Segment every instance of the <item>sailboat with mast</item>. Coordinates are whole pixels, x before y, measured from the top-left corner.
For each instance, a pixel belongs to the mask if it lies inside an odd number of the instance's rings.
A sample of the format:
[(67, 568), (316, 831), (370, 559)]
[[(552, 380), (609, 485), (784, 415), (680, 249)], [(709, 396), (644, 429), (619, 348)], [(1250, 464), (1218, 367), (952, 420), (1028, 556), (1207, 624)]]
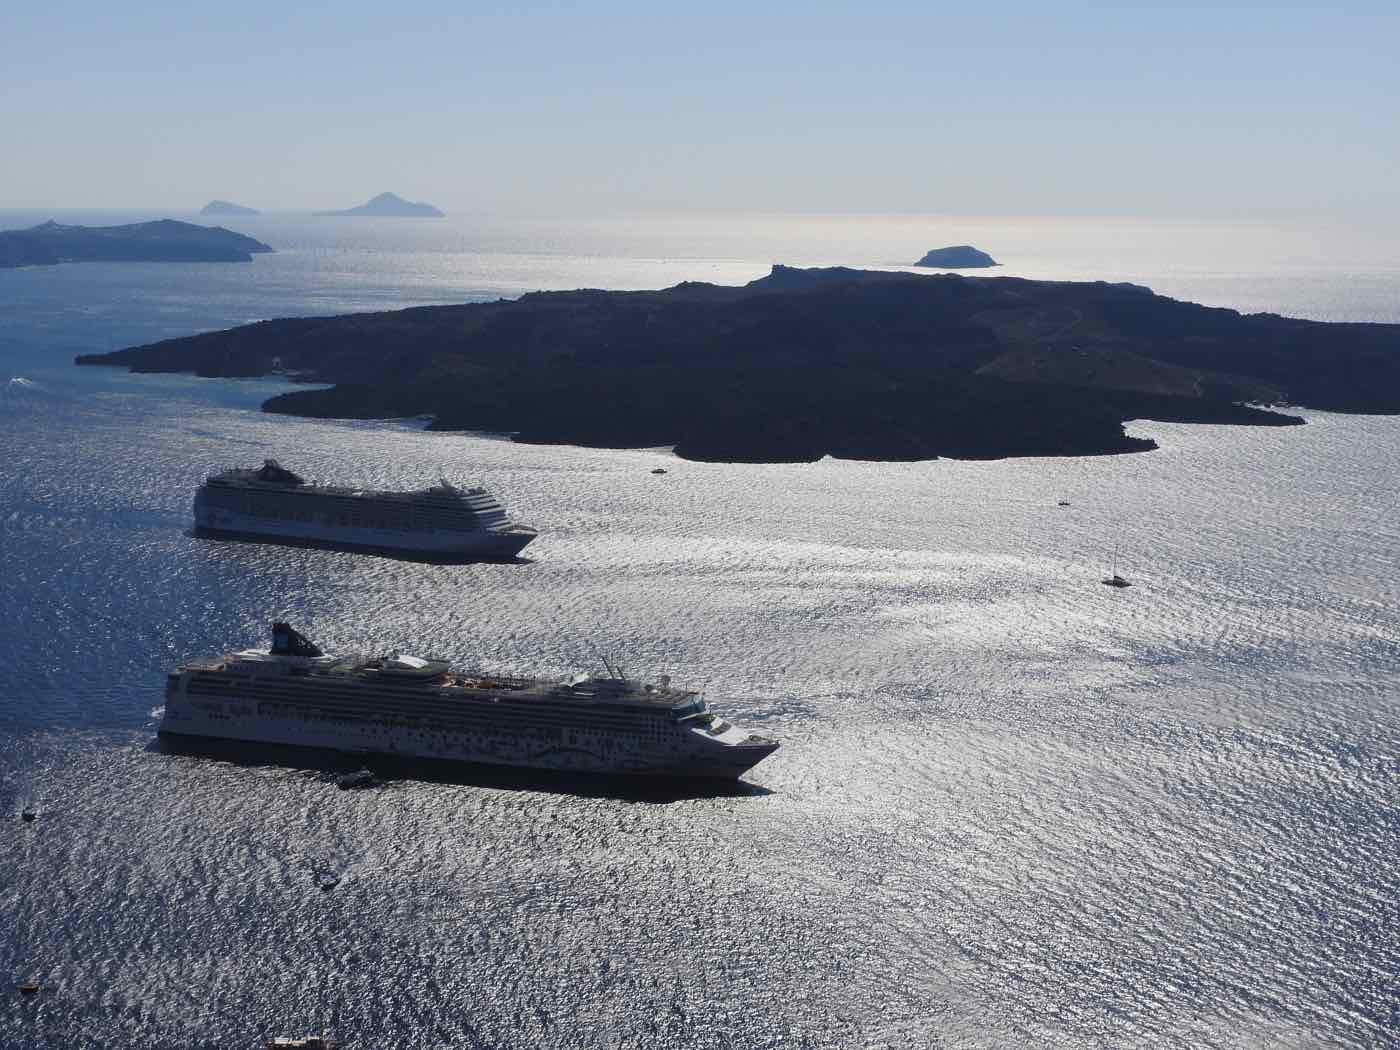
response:
[(1117, 573), (1117, 567), (1118, 547), (1115, 546), (1114, 556), (1112, 566), (1113, 571), (1109, 577), (1102, 578), (1100, 582), (1104, 585), (1116, 588), (1127, 588), (1133, 585), (1126, 579)]

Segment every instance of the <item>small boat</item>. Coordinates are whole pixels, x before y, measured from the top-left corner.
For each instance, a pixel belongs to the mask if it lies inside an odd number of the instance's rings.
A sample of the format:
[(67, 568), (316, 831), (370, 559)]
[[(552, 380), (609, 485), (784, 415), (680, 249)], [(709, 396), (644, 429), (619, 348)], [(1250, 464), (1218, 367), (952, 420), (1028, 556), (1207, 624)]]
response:
[(304, 1036), (302, 1037), (276, 1037), (266, 1040), (264, 1044), (265, 1050), (337, 1050), (338, 1042), (332, 1038), (320, 1036)]
[(1117, 573), (1116, 569), (1118, 558), (1118, 548), (1115, 547), (1112, 565), (1112, 572), (1110, 576), (1100, 580), (1103, 585), (1116, 588), (1126, 588), (1131, 586), (1130, 582)]
[(345, 790), (355, 789), (373, 786), (375, 782), (374, 774), (370, 770), (362, 768), (339, 776), (336, 781), (338, 788)]
[(669, 472), (664, 468), (658, 468), (651, 469), (651, 473), (655, 475), (663, 475)]
[(30, 809), (26, 809), (22, 811), (21, 816), (22, 821), (27, 822), (34, 822), (37, 818), (37, 812)]
[(1070, 501), (1065, 499), (1061, 499), (1057, 502), (1057, 506), (1062, 507), (1067, 507), (1071, 505)]
[(32, 980), (19, 985), (19, 990), (22, 995), (29, 996), (36, 995), (40, 990), (40, 985)]
[(339, 876), (329, 873), (323, 873), (316, 876), (316, 884), (323, 892), (327, 892), (335, 888), (341, 880)]

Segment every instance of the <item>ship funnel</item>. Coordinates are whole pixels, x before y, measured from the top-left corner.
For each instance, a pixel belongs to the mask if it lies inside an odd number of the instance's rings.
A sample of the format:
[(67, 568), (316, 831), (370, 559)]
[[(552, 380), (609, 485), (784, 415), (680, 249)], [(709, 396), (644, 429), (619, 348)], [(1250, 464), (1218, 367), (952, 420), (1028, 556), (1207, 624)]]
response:
[(264, 460), (264, 465), (255, 472), (256, 477), (259, 481), (296, 486), (304, 485), (304, 479), (293, 472), (284, 468), (274, 459), (269, 458)]
[(271, 653), (277, 655), (288, 655), (308, 657), (317, 657), (325, 655), (320, 648), (285, 622), (277, 622), (272, 625), (272, 642)]

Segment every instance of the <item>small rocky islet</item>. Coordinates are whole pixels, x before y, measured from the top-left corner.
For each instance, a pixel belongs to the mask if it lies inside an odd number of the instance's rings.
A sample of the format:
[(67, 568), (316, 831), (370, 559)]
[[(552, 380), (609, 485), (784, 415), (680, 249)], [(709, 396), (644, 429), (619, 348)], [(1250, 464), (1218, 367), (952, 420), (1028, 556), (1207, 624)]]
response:
[(1000, 264), (987, 253), (969, 245), (959, 245), (932, 249), (913, 265), (921, 267), (944, 269), (964, 269), (996, 267)]
[(361, 205), (341, 210), (318, 211), (314, 214), (321, 216), (427, 218), (441, 218), (446, 214), (429, 203), (408, 201), (391, 192), (379, 194)]
[(200, 210), (200, 215), (211, 216), (254, 216), (262, 214), (259, 210), (229, 201), (216, 199), (209, 202)]

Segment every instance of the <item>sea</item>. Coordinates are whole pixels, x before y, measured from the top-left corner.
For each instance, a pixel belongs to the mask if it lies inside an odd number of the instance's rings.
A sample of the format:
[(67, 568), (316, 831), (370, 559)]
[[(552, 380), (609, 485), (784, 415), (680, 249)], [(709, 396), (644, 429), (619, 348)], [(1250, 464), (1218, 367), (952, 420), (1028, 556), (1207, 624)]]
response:
[[(697, 213), (566, 218), (465, 215), (438, 221), (261, 216), (215, 220), (277, 248), (247, 264), (75, 264), (0, 272), (0, 1049), (255, 1050), (271, 1037), (324, 1034), (348, 1050), (651, 1048), (722, 1050), (937, 1047), (1264, 1048), (1400, 1047), (1400, 419), (1306, 412), (1302, 428), (1128, 424), (1161, 447), (1144, 455), (970, 462), (731, 465), (680, 461), (666, 448), (614, 450), (516, 444), (503, 435), (427, 432), (423, 420), (313, 421), (259, 413), (282, 380), (213, 380), (72, 366), (73, 356), (273, 318), (488, 300), (540, 289), (663, 287), (686, 279), (742, 284), (777, 263), (902, 268), (936, 245), (971, 243), (1001, 260), (997, 275), (1133, 282), (1201, 303), (1327, 320), (1400, 322), (1400, 236), (1312, 223)], [(156, 745), (164, 673), (185, 658), (260, 644), (282, 618), (332, 650), (418, 652), (493, 671), (564, 676), (610, 663), (700, 689), (723, 716), (782, 742), (733, 788), (649, 786), (483, 770), (389, 772), (375, 790), (338, 791), (345, 760), (301, 753), (177, 754)], [(541, 536), (518, 564), (439, 565), (192, 536), (190, 498), (209, 472), (271, 458), (321, 481), (415, 488), (444, 477), (489, 488)], [(44, 221), (123, 222), (170, 213), (0, 213), (0, 229)], [(1099, 584), (1113, 570), (1132, 580), (1124, 591)]]

